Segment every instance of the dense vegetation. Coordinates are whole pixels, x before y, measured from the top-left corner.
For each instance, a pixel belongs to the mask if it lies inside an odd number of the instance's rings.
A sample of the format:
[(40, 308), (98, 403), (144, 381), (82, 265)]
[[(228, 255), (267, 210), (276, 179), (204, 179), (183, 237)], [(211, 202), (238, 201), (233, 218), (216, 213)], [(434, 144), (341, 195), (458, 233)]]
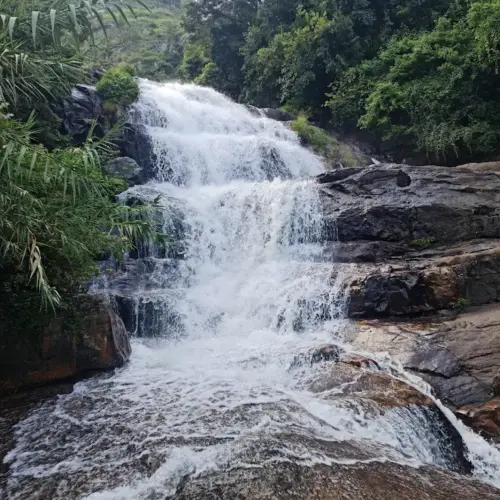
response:
[(432, 160), (450, 164), (469, 159), (493, 158), (498, 153), (500, 119), (500, 0), (185, 0), (182, 10), (180, 0), (88, 0), (0, 0), (0, 211), (0, 293), (4, 304), (30, 303), (29, 307), (60, 306), (61, 297), (71, 296), (94, 271), (95, 257), (100, 254), (121, 254), (130, 247), (137, 233), (151, 230), (139, 211), (115, 202), (115, 195), (125, 187), (121, 181), (105, 176), (100, 164), (116, 154), (110, 141), (89, 136), (87, 141), (76, 145), (60, 133), (60, 119), (53, 111), (53, 103), (68, 93), (72, 85), (85, 80), (88, 68), (97, 64), (109, 68), (97, 87), (109, 111), (135, 101), (139, 89), (132, 73), (159, 80), (177, 78), (212, 86), (240, 101), (263, 107), (282, 107), (298, 115), (292, 125), (303, 141), (325, 157), (352, 166), (356, 161), (334, 138), (311, 125), (311, 121), (344, 134), (357, 134), (402, 156), (418, 152)]
[[(73, 84), (85, 80), (84, 62), (80, 49), (84, 43), (92, 44), (93, 22), (102, 22), (101, 12), (97, 10), (98, 2), (32, 1), (3, 0), (0, 5), (3, 27), (0, 33), (0, 203), (0, 286), (1, 316), (10, 319), (20, 310), (28, 316), (59, 307), (69, 300), (95, 272), (96, 256), (113, 253), (120, 257), (132, 244), (136, 236), (150, 233), (149, 223), (142, 218), (144, 208), (139, 210), (119, 204), (114, 197), (126, 187), (123, 181), (106, 177), (100, 164), (114, 155), (114, 148), (106, 138), (94, 139), (91, 127), (88, 138), (83, 144), (72, 144), (58, 132), (59, 118), (51, 111), (51, 104), (68, 93)], [(137, 96), (137, 83), (121, 69), (110, 72), (101, 88), (107, 99), (116, 104), (131, 103)], [(115, 13), (109, 5), (109, 15), (125, 15), (119, 7)]]
[(134, 16), (126, 26), (117, 26), (110, 14), (103, 13), (102, 18), (107, 33), (103, 33), (99, 25), (94, 26), (95, 43), (89, 47), (88, 58), (97, 65), (115, 65), (121, 63), (126, 63), (134, 66), (138, 76), (152, 79), (157, 81), (180, 78), (179, 71), (183, 56), (184, 36), (184, 31), (181, 24), (180, 0), (152, 0), (144, 2), (149, 8), (140, 7), (134, 8)]
[(435, 161), (452, 163), (471, 158), (493, 157), (498, 151), (500, 127), (500, 0), (232, 0), (188, 0), (185, 13), (185, 27), (189, 36), (181, 69), (185, 77), (213, 86), (237, 99), (263, 107), (284, 106), (289, 110), (304, 111), (323, 125), (333, 125), (336, 130), (348, 133), (361, 129), (376, 142), (388, 141), (393, 150), (408, 153), (415, 149)]

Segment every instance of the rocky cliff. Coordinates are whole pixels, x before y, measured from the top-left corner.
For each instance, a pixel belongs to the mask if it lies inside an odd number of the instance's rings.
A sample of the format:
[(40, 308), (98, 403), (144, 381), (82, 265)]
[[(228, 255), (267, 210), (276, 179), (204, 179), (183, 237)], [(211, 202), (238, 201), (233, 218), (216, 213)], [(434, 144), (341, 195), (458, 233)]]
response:
[(436, 394), (467, 423), (486, 436), (497, 439), (500, 435), (500, 304), (500, 163), (468, 165), (456, 168), (425, 167), (385, 164), (362, 169), (338, 169), (319, 176), (326, 220), (325, 235), (331, 241), (327, 258), (342, 264), (336, 267), (347, 293), (347, 313), (355, 322), (348, 334), (348, 340), (361, 351), (388, 352), (408, 370), (416, 373), (430, 383)]

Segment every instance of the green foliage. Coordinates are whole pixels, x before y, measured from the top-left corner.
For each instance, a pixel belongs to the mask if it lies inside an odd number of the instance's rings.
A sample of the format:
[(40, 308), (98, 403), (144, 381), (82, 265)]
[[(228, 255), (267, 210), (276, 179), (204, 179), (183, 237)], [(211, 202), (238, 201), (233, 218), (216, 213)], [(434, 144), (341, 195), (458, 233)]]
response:
[(336, 139), (320, 128), (310, 123), (306, 115), (302, 114), (291, 123), (291, 127), (298, 135), (304, 145), (309, 147), (317, 154), (322, 156), (326, 159), (336, 163), (340, 163), (345, 167), (355, 167), (357, 162), (352, 152), (346, 145), (339, 143)]
[(475, 31), (465, 19), (455, 22), (442, 18), (433, 31), (417, 35), (410, 35), (393, 39), (379, 55), (380, 64), (376, 82), (365, 102), (365, 112), (359, 121), (360, 126), (377, 131), (383, 138), (409, 142), (431, 155), (458, 156), (473, 152), (477, 155), (485, 155), (495, 153), (500, 136), (500, 103), (499, 80), (495, 61), (483, 61), (477, 50)]
[[(133, 22), (124, 29), (116, 26), (110, 15), (103, 15), (103, 21), (106, 27), (107, 37), (97, 28), (94, 33), (95, 44), (91, 46), (88, 55), (96, 65), (106, 64), (110, 67), (122, 62), (130, 64), (136, 68), (137, 76), (160, 81), (179, 78), (181, 75), (179, 70), (183, 59), (185, 40), (184, 31), (181, 25), (180, 11), (168, 6), (168, 5), (151, 6), (150, 10), (142, 9), (134, 9), (135, 17)], [(189, 76), (190, 80), (200, 73)]]
[[(93, 44), (93, 21), (102, 24), (102, 8), (115, 20), (117, 15), (126, 23), (128, 18), (117, 3), (102, 1), (39, 0), (27, 1), (2, 0), (0, 6), (0, 173), (0, 302), (4, 308), (0, 313), (38, 315), (38, 309), (56, 308), (65, 299), (77, 292), (96, 271), (95, 260), (99, 255), (111, 253), (119, 257), (141, 237), (153, 234), (150, 222), (144, 217), (153, 207), (130, 207), (115, 201), (115, 196), (126, 187), (124, 182), (104, 176), (100, 163), (115, 154), (113, 148), (106, 140), (96, 141), (91, 137), (78, 147), (73, 146), (57, 132), (60, 120), (50, 111), (51, 103), (65, 95), (76, 81), (83, 81), (82, 44)], [(134, 95), (135, 83), (128, 67), (120, 67), (103, 84), (104, 93), (114, 90), (120, 101), (129, 101)], [(34, 114), (42, 120), (37, 125)]]
[(332, 139), (325, 131), (309, 123), (308, 119), (306, 115), (300, 115), (296, 120), (291, 123), (291, 128), (296, 132), (303, 143), (311, 147), (316, 152), (320, 154), (325, 150)]
[(201, 76), (206, 66), (211, 62), (205, 46), (198, 44), (186, 44), (184, 47), (184, 51), (182, 63), (179, 71), (183, 78), (187, 80), (193, 80)]
[(107, 71), (100, 80), (96, 87), (98, 92), (106, 103), (118, 106), (127, 106), (136, 101), (139, 95), (139, 86), (137, 82), (130, 73), (133, 72), (129, 65), (121, 65)]
[(95, 269), (94, 258), (102, 252), (110, 252), (119, 256), (129, 247), (140, 232), (149, 231), (149, 223), (143, 220), (138, 210), (115, 202), (112, 198), (125, 188), (124, 182), (106, 177), (100, 167), (101, 158), (109, 157), (113, 152), (109, 143), (89, 141), (79, 148), (65, 148), (50, 152), (42, 146), (33, 144), (30, 137), (35, 124), (31, 119), (26, 123), (18, 122), (4, 113), (0, 120), (0, 145), (2, 152), (0, 167), (0, 251), (2, 270), (7, 270), (14, 276), (23, 274), (25, 283), (39, 291), (44, 306), (56, 306), (60, 300), (60, 292), (75, 286), (91, 276)]
[(427, 249), (428, 248), (435, 242), (435, 238), (431, 237), (425, 237), (417, 239), (416, 239), (409, 241), (409, 245), (421, 250)]
[(323, 126), (330, 122), (338, 132), (352, 132), (361, 127), (368, 132), (363, 136), (378, 142), (386, 141), (390, 147), (407, 155), (417, 151), (427, 154), (430, 161), (453, 163), (473, 158), (493, 157), (498, 151), (500, 123), (499, 67), (500, 47), (500, 0), (352, 0), (260, 1), (256, 0), (188, 0), (185, 12), (185, 28), (200, 57), (188, 56), (185, 60), (194, 71), (183, 71), (186, 78), (205, 82), (234, 97), (262, 107), (290, 106), (294, 111), (302, 110)]
[(466, 309), (468, 307), (470, 302), (467, 298), (461, 297), (456, 301), (450, 304), (451, 308), (458, 311), (462, 311)]
[(207, 86), (212, 86), (217, 85), (217, 83), (220, 79), (222, 75), (220, 69), (212, 62), (208, 62), (204, 67), (201, 73), (198, 77), (194, 79), (194, 82), (200, 85)]

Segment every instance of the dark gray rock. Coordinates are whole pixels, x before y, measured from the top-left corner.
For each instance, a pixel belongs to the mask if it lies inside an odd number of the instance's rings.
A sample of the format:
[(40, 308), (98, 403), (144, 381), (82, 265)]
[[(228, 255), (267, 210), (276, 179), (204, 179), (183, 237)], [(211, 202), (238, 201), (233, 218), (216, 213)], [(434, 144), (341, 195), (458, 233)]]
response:
[(109, 176), (124, 179), (130, 187), (131, 186), (145, 183), (145, 177), (142, 170), (134, 159), (127, 157), (118, 157), (107, 162), (103, 165), (103, 169)]
[(422, 377), (425, 381), (431, 385), (434, 390), (435, 395), (446, 404), (454, 409), (458, 408), (465, 405), (480, 403), (489, 399), (489, 395), (487, 386), (474, 377), (464, 373), (448, 378), (443, 378), (442, 376), (419, 372), (418, 375)]
[(79, 84), (72, 89), (71, 94), (68, 98), (64, 99), (62, 108), (60, 111), (63, 120), (62, 123), (63, 132), (71, 136), (75, 143), (81, 143), (85, 141), (94, 122), (98, 122), (95, 129), (96, 136), (101, 137), (105, 135), (105, 126), (102, 117), (103, 110), (102, 106), (102, 102), (94, 86)]
[[(353, 317), (401, 316), (416, 315), (448, 309), (460, 310), (467, 306), (476, 306), (496, 302), (500, 297), (500, 240), (490, 239), (473, 241), (446, 247), (440, 247), (419, 251), (412, 251), (406, 246), (395, 243), (382, 245), (380, 250), (374, 242), (371, 246), (367, 244), (363, 254), (363, 245), (359, 248), (360, 254), (353, 253), (350, 262), (361, 262), (361, 256), (365, 260), (355, 268), (350, 267), (342, 276), (348, 299), (348, 315)], [(348, 248), (342, 250), (340, 262), (345, 262), (349, 257)], [(336, 260), (335, 251), (326, 251), (325, 259), (329, 255), (332, 260)], [(375, 250), (371, 264), (367, 253), (371, 247)]]
[(274, 120), (279, 121), (285, 122), (292, 121), (296, 118), (295, 117), (294, 115), (288, 112), (284, 111), (280, 109), (270, 108), (263, 108), (262, 111), (266, 117)]
[(429, 167), (414, 167), (402, 165), (384, 164), (365, 168), (338, 169), (318, 176), (325, 215), (329, 225), (336, 230), (326, 231), (326, 235), (337, 235), (341, 242), (361, 240), (405, 242), (428, 239), (436, 243), (448, 243), (474, 239), (500, 237), (500, 179), (494, 172), (473, 170), (465, 168)]
[(122, 156), (131, 158), (136, 161), (139, 166), (142, 170), (141, 174), (144, 181), (145, 182), (155, 178), (156, 170), (156, 157), (150, 137), (144, 125), (130, 123), (126, 123), (122, 128), (120, 136), (117, 141), (116, 140)]
[(442, 376), (448, 378), (452, 377), (460, 372), (462, 367), (459, 361), (452, 352), (445, 348), (432, 349), (432, 350), (417, 352), (410, 356), (407, 360), (403, 361), (403, 366), (408, 369), (424, 373), (430, 373)]

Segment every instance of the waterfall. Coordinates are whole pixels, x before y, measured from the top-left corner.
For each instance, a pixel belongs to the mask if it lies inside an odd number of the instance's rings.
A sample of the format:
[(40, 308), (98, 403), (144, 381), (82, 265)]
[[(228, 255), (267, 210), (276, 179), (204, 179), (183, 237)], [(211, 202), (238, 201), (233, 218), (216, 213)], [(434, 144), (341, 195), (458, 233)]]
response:
[[(16, 446), (8, 456), (11, 473), (8, 486), (9, 499), (84, 498), (91, 500), (168, 498), (185, 476), (232, 467), (256, 467), (263, 463), (286, 461), (308, 465), (362, 463), (393, 461), (414, 466), (428, 464), (455, 470), (455, 459), (443, 425), (435, 413), (425, 408), (384, 408), (355, 397), (338, 397), (338, 388), (321, 392), (310, 389), (322, 376), (322, 366), (293, 362), (322, 344), (334, 344), (345, 350), (342, 333), (346, 325), (339, 270), (325, 257), (322, 239), (325, 230), (318, 189), (312, 178), (323, 170), (321, 159), (300, 146), (297, 136), (285, 126), (235, 103), (211, 89), (173, 83), (163, 84), (141, 81), (141, 99), (133, 111), (134, 119), (147, 127), (155, 160), (155, 181), (131, 189), (123, 196), (142, 199), (159, 199), (162, 229), (174, 238), (168, 249), (157, 248), (139, 262), (126, 298), (136, 335), (131, 363), (115, 373), (78, 383), (73, 392), (43, 405), (16, 427)], [(120, 297), (119, 289), (108, 291)]]

